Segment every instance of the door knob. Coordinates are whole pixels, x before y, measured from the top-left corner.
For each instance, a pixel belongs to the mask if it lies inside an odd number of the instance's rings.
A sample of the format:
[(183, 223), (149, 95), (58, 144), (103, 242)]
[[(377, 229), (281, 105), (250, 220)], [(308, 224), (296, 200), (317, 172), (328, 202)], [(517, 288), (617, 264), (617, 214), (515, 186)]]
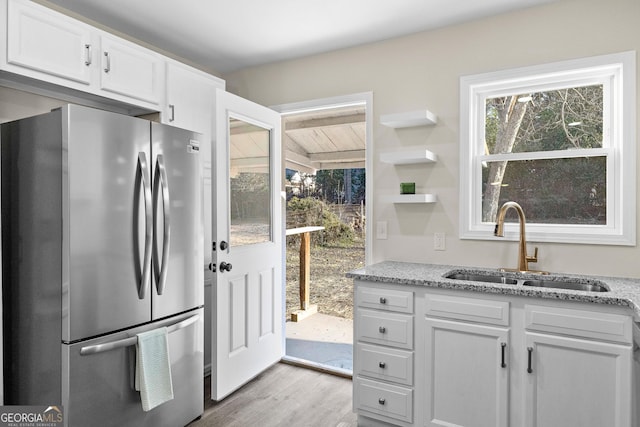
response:
[(228, 272), (232, 270), (232, 265), (231, 263), (221, 262), (220, 265), (220, 272), (228, 271), (226, 272)]
[(228, 247), (228, 243), (225, 241), (221, 241), (220, 244), (220, 249), (222, 250), (226, 250)]

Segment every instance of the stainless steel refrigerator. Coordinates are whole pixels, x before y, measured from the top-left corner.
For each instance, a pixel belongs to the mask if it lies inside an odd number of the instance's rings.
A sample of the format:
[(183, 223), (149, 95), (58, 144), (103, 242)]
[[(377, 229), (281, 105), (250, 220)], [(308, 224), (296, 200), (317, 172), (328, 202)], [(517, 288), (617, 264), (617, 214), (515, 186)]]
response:
[[(2, 272), (5, 405), (62, 405), (67, 426), (181, 426), (200, 416), (203, 411), (203, 314), (204, 294), (202, 181), (199, 159), (199, 134), (128, 116), (72, 105), (45, 114), (1, 125)], [(134, 388), (136, 334), (167, 326), (174, 399), (146, 412), (142, 410), (139, 393)]]

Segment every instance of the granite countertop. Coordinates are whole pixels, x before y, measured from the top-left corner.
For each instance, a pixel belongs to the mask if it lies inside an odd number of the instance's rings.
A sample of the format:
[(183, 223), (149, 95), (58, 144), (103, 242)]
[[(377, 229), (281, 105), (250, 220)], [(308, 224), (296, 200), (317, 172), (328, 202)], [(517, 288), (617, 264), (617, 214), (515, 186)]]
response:
[[(501, 273), (496, 269), (458, 266), (401, 262), (397, 261), (385, 261), (346, 273), (347, 277), (360, 280), (432, 287), (437, 288), (523, 296), (622, 306), (630, 308), (633, 312), (635, 321), (640, 321), (640, 279), (561, 274), (553, 274), (542, 276), (536, 274), (514, 273)], [(480, 282), (445, 278), (444, 276), (453, 271), (461, 271), (473, 273), (501, 275), (518, 279), (529, 279), (560, 280), (568, 278), (575, 282), (586, 283), (603, 282), (609, 290), (608, 292), (596, 292), (527, 286)]]

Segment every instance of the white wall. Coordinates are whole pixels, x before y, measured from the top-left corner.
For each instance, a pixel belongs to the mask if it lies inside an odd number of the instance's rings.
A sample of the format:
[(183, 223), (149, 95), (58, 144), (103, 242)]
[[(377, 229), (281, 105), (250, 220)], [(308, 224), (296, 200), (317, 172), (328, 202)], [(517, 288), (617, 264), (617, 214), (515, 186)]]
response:
[(10, 121), (45, 113), (66, 104), (66, 102), (59, 100), (29, 93), (22, 91), (8, 88), (0, 86), (0, 123), (4, 123)]
[[(373, 216), (369, 221), (388, 221), (388, 240), (373, 240), (373, 261), (398, 260), (494, 267), (515, 267), (517, 262), (517, 243), (504, 241), (471, 241), (458, 239), (459, 137), (459, 76), (630, 50), (640, 50), (640, 2), (636, 0), (561, 0), (552, 4), (388, 41), (295, 60), (242, 70), (224, 76), (229, 90), (263, 105), (273, 105), (354, 93), (372, 91), (374, 95), (374, 148), (373, 183), (374, 187)], [(539, 262), (531, 267), (550, 271), (640, 277), (640, 248), (588, 245), (540, 244)], [(379, 152), (397, 147), (423, 144), (439, 155), (439, 161), (436, 165), (400, 167), (379, 163)], [(379, 115), (427, 108), (439, 116), (438, 126), (395, 131), (379, 125)], [(388, 205), (381, 202), (379, 194), (397, 194), (400, 181), (416, 181), (417, 190), (436, 192), (439, 202), (432, 205)], [(434, 232), (445, 232), (447, 249), (443, 252), (433, 250)]]

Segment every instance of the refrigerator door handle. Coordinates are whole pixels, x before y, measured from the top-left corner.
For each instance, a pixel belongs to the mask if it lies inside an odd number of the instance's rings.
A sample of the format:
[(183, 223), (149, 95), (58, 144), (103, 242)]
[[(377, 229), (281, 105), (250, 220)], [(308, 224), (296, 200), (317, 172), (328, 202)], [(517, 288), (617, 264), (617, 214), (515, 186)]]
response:
[[(134, 345), (137, 343), (137, 336), (135, 336), (101, 344), (83, 347), (80, 349), (80, 354), (84, 356), (113, 350)], [(186, 319), (167, 327), (167, 333), (169, 334), (185, 328), (196, 322), (201, 317), (197, 314)]]
[(152, 208), (151, 203), (152, 199), (150, 182), (148, 182), (150, 175), (146, 155), (143, 151), (138, 153), (138, 167), (140, 168), (143, 196), (144, 194), (145, 216), (145, 244), (141, 282), (138, 291), (139, 299), (144, 299), (150, 282), (151, 268), (152, 242)]
[(154, 185), (154, 230), (157, 230), (157, 224), (158, 216), (156, 211), (158, 203), (159, 192), (162, 191), (163, 209), (163, 238), (161, 263), (159, 265), (158, 256), (157, 238), (154, 236), (154, 268), (156, 276), (156, 286), (158, 296), (163, 294), (166, 282), (169, 252), (170, 238), (170, 225), (171, 221), (170, 210), (170, 199), (168, 181), (163, 155), (157, 155)]

